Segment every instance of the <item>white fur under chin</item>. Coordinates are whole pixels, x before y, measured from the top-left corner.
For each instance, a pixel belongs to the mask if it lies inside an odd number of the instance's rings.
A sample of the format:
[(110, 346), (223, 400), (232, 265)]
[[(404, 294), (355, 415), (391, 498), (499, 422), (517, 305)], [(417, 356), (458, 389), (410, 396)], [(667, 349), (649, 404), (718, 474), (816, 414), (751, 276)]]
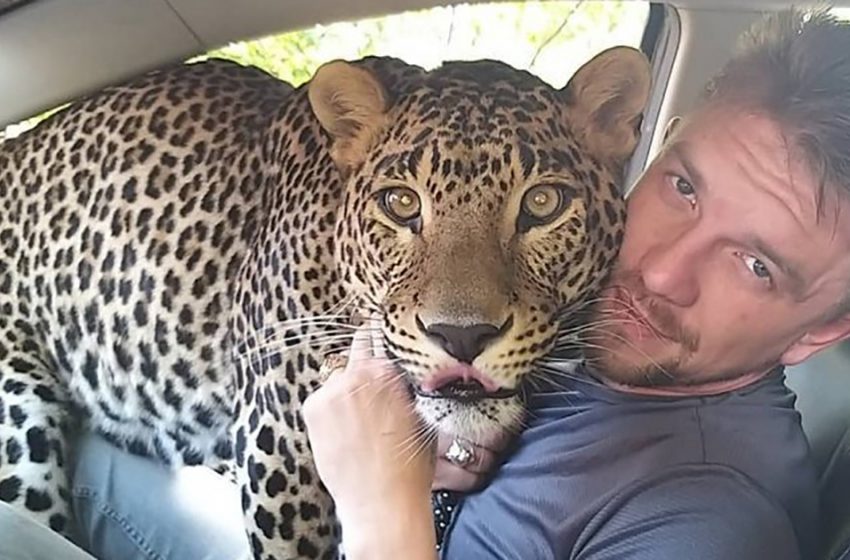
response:
[(426, 424), (447, 435), (459, 437), (475, 442), (487, 439), (490, 434), (504, 430), (516, 430), (521, 422), (523, 408), (519, 398), (485, 400), (475, 403), (461, 403), (447, 399), (439, 399), (416, 397), (416, 409)]

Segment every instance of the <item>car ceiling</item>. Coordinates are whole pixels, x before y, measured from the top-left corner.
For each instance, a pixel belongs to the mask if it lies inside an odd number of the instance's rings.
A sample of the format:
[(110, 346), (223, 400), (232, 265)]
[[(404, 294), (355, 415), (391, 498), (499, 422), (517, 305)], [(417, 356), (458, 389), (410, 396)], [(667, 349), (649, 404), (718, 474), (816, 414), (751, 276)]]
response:
[[(0, 127), (56, 106), (85, 93), (160, 65), (185, 59), (229, 42), (297, 29), (314, 25), (450, 4), (449, 0), (366, 0), (343, 2), (336, 0), (291, 0), (271, 2), (267, 0), (152, 0), (119, 3), (114, 0), (0, 0)], [(743, 14), (788, 6), (787, 2), (768, 0), (672, 0), (680, 12), (707, 12)]]

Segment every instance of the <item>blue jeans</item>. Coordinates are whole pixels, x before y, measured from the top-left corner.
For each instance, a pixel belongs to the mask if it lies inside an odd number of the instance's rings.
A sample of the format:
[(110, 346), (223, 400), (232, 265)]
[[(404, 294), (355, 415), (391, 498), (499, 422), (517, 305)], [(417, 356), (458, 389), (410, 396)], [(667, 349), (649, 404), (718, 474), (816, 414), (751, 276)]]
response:
[(77, 446), (78, 453), (72, 488), (74, 512), (83, 546), (98, 558), (113, 559), (184, 560), (238, 560), (249, 557), (248, 541), (244, 531), (238, 488), (226, 479), (204, 467), (189, 467), (173, 471), (156, 462), (121, 451), (97, 435), (89, 434), (81, 438)]
[(95, 560), (91, 556), (48, 528), (32, 520), (5, 502), (0, 501), (0, 560)]
[[(72, 487), (73, 505), (81, 546), (97, 558), (113, 560), (241, 560), (249, 557), (248, 541), (244, 531), (238, 489), (226, 479), (205, 468), (193, 467), (172, 471), (155, 462), (123, 452), (95, 434), (86, 434), (76, 444), (76, 461)], [(0, 549), (0, 560), (93, 560), (89, 555), (48, 529), (33, 522), (0, 501)]]

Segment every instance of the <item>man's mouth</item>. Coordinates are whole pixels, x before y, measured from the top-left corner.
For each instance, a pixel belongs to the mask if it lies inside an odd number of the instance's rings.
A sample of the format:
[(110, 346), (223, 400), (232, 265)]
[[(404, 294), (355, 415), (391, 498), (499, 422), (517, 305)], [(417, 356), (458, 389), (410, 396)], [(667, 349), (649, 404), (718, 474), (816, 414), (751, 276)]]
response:
[(660, 326), (657, 322), (652, 320), (650, 314), (633, 295), (629, 289), (621, 285), (617, 285), (612, 287), (614, 291), (615, 307), (615, 320), (617, 314), (625, 315), (626, 323), (620, 325), (628, 331), (632, 331), (639, 335), (643, 335), (648, 334), (662, 340), (676, 342), (676, 337)]

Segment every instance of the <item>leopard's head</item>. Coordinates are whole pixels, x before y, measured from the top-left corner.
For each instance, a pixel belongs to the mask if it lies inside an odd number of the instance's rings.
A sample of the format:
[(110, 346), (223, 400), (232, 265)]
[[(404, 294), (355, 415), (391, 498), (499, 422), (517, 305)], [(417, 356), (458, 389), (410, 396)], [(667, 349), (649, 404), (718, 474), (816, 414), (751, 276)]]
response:
[(429, 72), (389, 59), (369, 59), (360, 63), (333, 62), (321, 67), (308, 87), (312, 110), (332, 141), (331, 155), (347, 184), (335, 232), (337, 262), (346, 285), (380, 316), (382, 345), (415, 390), (417, 408), (426, 422), (445, 432), (476, 440), (495, 428), (516, 428), (523, 412), (519, 390), (568, 329), (575, 327), (581, 306), (601, 284), (618, 252), (625, 216), (620, 190), (624, 165), (636, 145), (638, 124), (649, 92), (649, 69), (645, 56), (632, 48), (620, 47), (605, 51), (580, 68), (563, 89), (556, 89), (527, 73), (494, 61), (454, 62)]

